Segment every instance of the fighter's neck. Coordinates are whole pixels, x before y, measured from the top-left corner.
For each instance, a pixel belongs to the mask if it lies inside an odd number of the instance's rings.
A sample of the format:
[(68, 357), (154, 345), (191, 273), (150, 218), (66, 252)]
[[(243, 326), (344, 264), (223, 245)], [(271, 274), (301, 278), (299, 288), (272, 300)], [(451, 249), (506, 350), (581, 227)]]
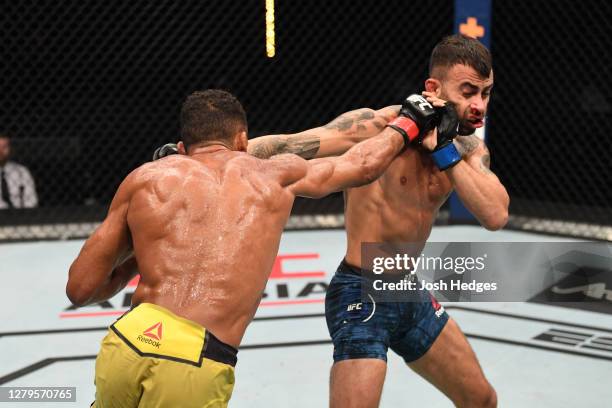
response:
[(209, 154), (218, 152), (223, 151), (227, 152), (234, 151), (230, 146), (222, 142), (209, 142), (207, 143), (196, 147), (189, 152), (190, 157), (191, 156), (205, 154)]

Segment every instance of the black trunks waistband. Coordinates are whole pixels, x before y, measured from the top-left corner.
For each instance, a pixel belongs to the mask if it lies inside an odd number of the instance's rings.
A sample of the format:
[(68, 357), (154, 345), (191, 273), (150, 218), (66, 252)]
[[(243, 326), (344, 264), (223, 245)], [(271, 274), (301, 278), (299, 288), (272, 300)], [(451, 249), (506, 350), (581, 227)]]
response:
[(237, 361), (237, 356), (238, 350), (215, 337), (208, 329), (206, 332), (205, 345), (201, 355), (205, 358), (230, 365), (235, 368)]
[(370, 280), (383, 279), (390, 282), (394, 281), (409, 280), (416, 279), (416, 275), (412, 274), (404, 273), (392, 273), (376, 274), (370, 270), (360, 268), (356, 266), (349, 264), (344, 258), (340, 264), (339, 268), (337, 269), (336, 273), (340, 273), (352, 275), (362, 277)]
[(152, 303), (140, 303), (123, 315), (112, 324), (110, 329), (140, 356), (167, 359), (200, 367), (204, 358), (234, 367), (237, 362), (237, 349), (225, 343), (216, 337), (212, 332), (195, 322), (175, 314), (163, 307)]
[[(361, 268), (359, 268), (353, 265), (349, 264), (346, 260), (347, 259), (343, 259), (340, 264), (340, 268), (338, 268), (338, 272), (355, 275), (358, 276), (362, 276), (362, 272)], [(371, 270), (370, 273), (372, 273)]]

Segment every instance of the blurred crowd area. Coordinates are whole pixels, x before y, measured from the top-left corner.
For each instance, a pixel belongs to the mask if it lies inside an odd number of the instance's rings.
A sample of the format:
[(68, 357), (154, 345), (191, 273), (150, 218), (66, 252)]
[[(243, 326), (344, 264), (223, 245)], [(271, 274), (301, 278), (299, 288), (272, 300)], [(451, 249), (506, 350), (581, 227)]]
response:
[[(443, 36), (453, 33), (454, 2), (433, 0), (379, 2), (368, 0), (357, 3), (349, 1), (274, 2), (275, 56), (266, 55), (266, 2), (184, 1), (79, 2), (75, 0), (30, 2), (18, 0), (5, 4), (0, 19), (2, 61), (0, 129), (0, 165), (2, 172), (0, 226), (37, 225), (96, 222), (102, 218), (118, 184), (131, 170), (148, 160), (156, 146), (178, 140), (178, 115), (182, 99), (194, 90), (221, 87), (237, 95), (247, 110), (250, 136), (298, 131), (324, 124), (345, 111), (362, 107), (378, 108), (400, 102), (405, 95), (422, 90), (431, 49)], [(491, 35), (495, 82), (487, 124), (487, 141), (492, 157), (492, 168), (510, 192), (513, 217), (612, 226), (612, 190), (608, 181), (612, 142), (605, 129), (612, 118), (612, 82), (606, 77), (612, 61), (607, 39), (612, 36), (612, 26), (604, 23), (612, 14), (612, 5), (604, 1), (493, 1)], [(342, 196), (337, 194), (320, 201), (298, 200), (294, 212), (299, 215), (342, 214)], [(10, 145), (10, 153), (2, 156), (3, 143)]]

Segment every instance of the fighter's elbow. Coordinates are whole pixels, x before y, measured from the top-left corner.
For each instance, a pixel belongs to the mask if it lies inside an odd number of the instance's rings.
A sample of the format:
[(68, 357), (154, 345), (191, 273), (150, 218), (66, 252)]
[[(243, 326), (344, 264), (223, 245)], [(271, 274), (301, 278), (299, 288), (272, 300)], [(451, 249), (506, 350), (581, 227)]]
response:
[[(84, 306), (88, 304), (91, 298), (92, 294), (89, 290), (76, 279), (71, 277), (68, 280), (66, 287), (66, 294), (68, 298), (72, 304), (78, 307)], [(70, 267), (70, 276), (73, 276), (74, 272), (74, 267)]]
[(66, 294), (71, 303), (75, 306), (80, 307), (84, 306), (88, 303), (89, 297), (87, 294), (74, 287), (74, 285), (70, 285), (70, 281), (66, 288)]
[(507, 209), (500, 209), (490, 213), (485, 217), (483, 218), (482, 223), (483, 227), (490, 231), (496, 231), (504, 228), (508, 221), (508, 213)]

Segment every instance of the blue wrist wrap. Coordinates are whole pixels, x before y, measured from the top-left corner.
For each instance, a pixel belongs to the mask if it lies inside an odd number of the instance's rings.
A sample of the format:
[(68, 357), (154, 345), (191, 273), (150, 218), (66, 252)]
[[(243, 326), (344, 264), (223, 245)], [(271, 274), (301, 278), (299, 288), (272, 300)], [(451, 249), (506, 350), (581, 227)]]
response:
[(461, 160), (461, 156), (458, 151), (454, 144), (452, 142), (439, 149), (432, 151), (431, 155), (437, 167), (442, 171), (447, 169), (455, 165)]

